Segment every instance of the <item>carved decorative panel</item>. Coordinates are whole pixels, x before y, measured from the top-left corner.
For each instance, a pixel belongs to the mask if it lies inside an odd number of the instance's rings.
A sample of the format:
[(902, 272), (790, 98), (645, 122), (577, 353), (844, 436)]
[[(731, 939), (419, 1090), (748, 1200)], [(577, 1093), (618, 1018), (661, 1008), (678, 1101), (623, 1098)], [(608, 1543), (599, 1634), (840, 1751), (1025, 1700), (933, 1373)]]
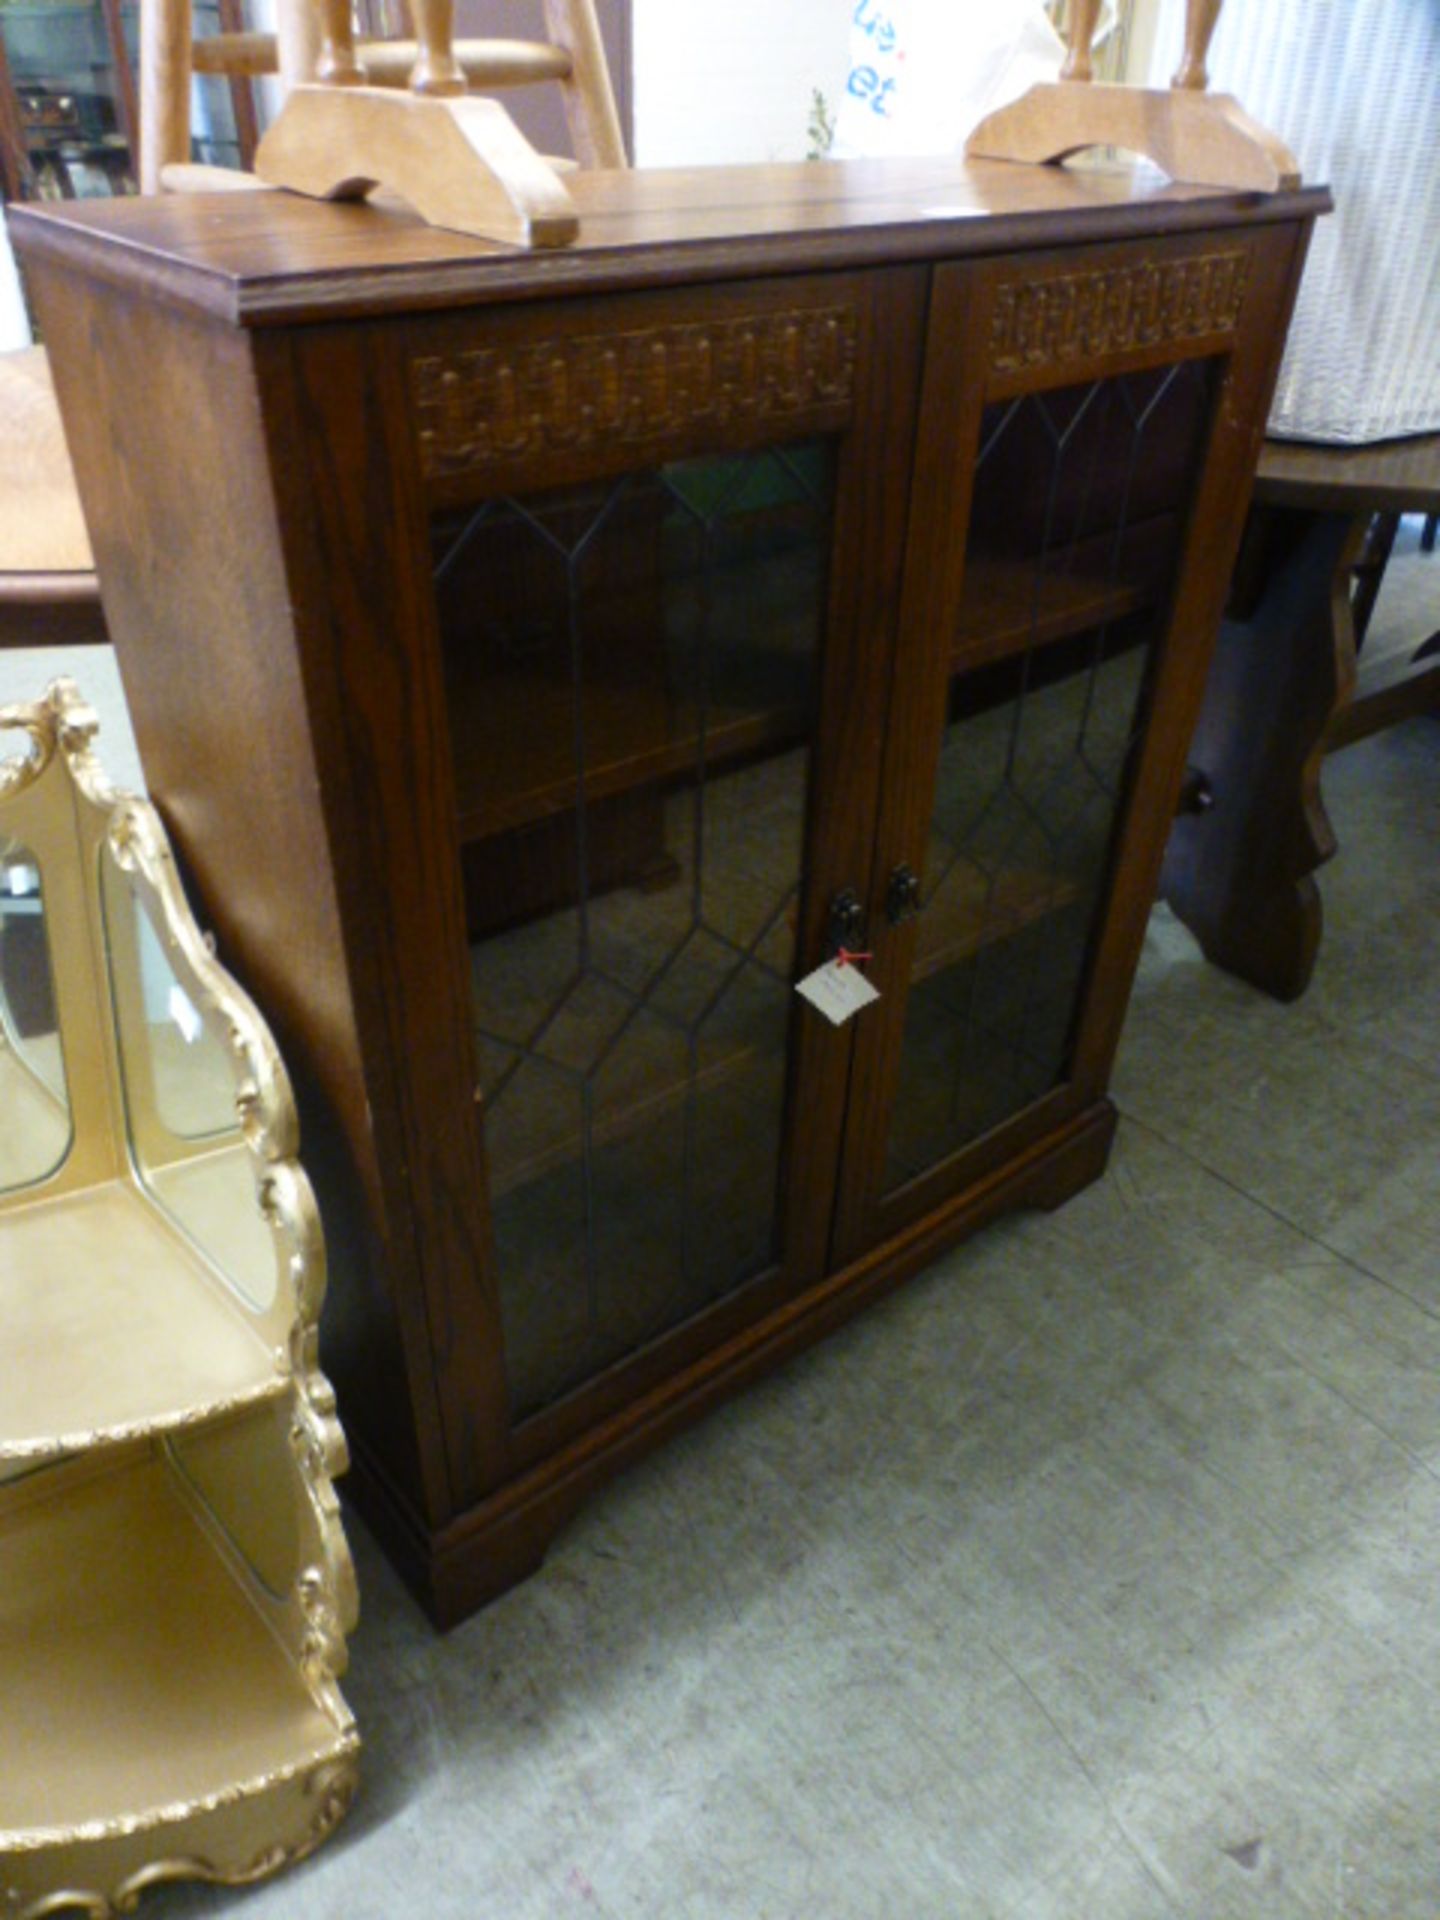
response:
[(804, 428), (849, 407), (853, 391), (858, 318), (852, 308), (834, 307), (759, 313), (418, 357), (411, 366), (423, 470), (430, 480), (560, 450), (578, 452), (603, 443), (649, 448), (701, 426), (721, 428), (738, 419)]
[(994, 375), (1084, 361), (1117, 352), (1233, 335), (1238, 323), (1248, 280), (1249, 254), (1237, 249), (1162, 263), (1148, 261), (1042, 279), (1017, 279), (998, 288), (991, 329), (989, 367)]

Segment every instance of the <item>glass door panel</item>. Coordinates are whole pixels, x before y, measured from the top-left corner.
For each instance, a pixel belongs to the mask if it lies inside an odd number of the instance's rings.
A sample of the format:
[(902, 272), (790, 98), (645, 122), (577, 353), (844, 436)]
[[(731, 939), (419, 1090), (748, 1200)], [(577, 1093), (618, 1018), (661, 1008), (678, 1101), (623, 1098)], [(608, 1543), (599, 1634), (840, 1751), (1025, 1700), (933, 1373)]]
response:
[(1164, 630), (1188, 501), (1209, 413), (1210, 364), (1193, 361), (997, 402), (982, 419), (959, 619), (951, 647), (949, 691), (923, 868), (896, 1087), (889, 1119), (882, 1192), (895, 1192), (1059, 1086), (1067, 1077), (1091, 952), (1098, 929), (1155, 647)]
[(475, 1021), (502, 1320), (514, 1418), (531, 1413), (780, 1262), (780, 1182), (810, 749), (816, 714), (833, 497), (833, 448), (814, 441), (735, 457), (698, 460), (443, 517), (435, 526), (437, 597), (444, 639), (473, 966)]

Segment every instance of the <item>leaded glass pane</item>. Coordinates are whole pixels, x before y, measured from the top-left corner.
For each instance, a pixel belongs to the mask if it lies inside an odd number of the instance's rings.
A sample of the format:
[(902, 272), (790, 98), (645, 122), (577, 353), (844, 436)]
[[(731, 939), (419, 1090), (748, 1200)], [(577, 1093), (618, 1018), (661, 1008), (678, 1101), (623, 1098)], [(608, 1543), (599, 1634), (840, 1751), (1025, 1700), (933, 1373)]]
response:
[(1066, 1078), (1153, 654), (1167, 611), (1192, 474), (1198, 469), (1211, 369), (1202, 361), (1026, 396), (990, 407), (982, 425), (962, 603), (921, 894), (922, 903), (885, 1170), (886, 1189), (899, 1187), (1043, 1096)]
[(502, 1314), (514, 1412), (529, 1413), (775, 1264), (779, 1258), (779, 1178), (805, 805), (830, 533), (830, 448), (810, 443), (745, 456), (685, 462), (597, 486), (489, 504), (437, 528), (437, 593), (447, 648), (472, 941), (476, 1029)]

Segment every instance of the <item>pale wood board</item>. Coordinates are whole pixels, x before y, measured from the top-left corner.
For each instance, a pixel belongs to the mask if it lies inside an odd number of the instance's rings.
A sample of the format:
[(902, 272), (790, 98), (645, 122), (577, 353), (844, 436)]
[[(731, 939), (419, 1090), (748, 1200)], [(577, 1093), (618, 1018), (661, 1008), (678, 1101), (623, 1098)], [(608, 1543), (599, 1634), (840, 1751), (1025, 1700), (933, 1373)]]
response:
[(89, 573), (94, 564), (45, 350), (36, 346), (0, 357), (0, 573)]
[(371, 185), (382, 184), (399, 194), (432, 226), (525, 246), (546, 247), (566, 244), (576, 236), (579, 221), (565, 188), (549, 165), (532, 149), (497, 102), (477, 97), (427, 97), (364, 86), (329, 87), (297, 86), (256, 152), (256, 173), (263, 181), (321, 199), (348, 198)]
[(1251, 118), (1232, 96), (1185, 89), (1151, 89), (1078, 80), (1037, 85), (1016, 101), (985, 117), (966, 143), (966, 157), (1037, 164), (1055, 162), (1093, 147), (1110, 147), (1145, 156), (1176, 181), (1266, 192), (1290, 189), (1300, 185), (1299, 165), (1282, 142)]

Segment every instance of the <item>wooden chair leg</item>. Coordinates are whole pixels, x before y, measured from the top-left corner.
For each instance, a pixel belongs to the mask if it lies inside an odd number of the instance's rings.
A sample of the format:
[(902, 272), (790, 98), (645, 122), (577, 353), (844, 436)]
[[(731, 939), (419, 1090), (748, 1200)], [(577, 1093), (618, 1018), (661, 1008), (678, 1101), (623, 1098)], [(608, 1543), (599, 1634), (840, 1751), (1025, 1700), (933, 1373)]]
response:
[(563, 88), (564, 105), (577, 162), (584, 169), (624, 169), (628, 164), (620, 122), (593, 0), (544, 0), (547, 38), (570, 53), (573, 73)]
[(1374, 515), (1367, 532), (1361, 556), (1354, 566), (1352, 577), (1352, 616), (1357, 654), (1361, 648), (1380, 593), (1384, 575), (1399, 528), (1400, 514), (1393, 512), (1382, 512)]
[(192, 0), (153, 0), (141, 9), (139, 183), (142, 194), (159, 193), (163, 168), (172, 165), (188, 165), (191, 159), (190, 52), (193, 29)]

